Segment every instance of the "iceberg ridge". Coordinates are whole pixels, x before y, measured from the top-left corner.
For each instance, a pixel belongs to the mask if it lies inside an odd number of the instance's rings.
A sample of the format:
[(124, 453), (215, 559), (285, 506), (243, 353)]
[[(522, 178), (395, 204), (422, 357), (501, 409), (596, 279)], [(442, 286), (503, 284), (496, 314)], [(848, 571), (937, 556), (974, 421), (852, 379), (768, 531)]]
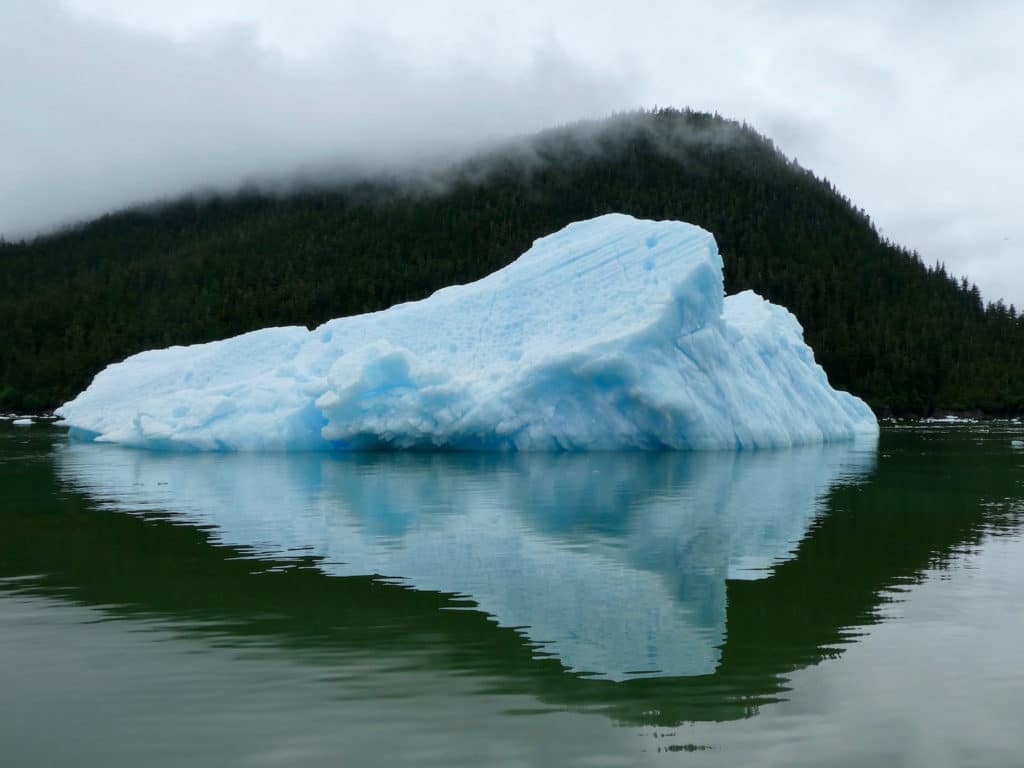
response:
[(538, 241), (514, 263), (474, 283), (443, 288), (424, 300), (397, 305), (384, 311), (332, 320), (311, 331), (301, 327), (268, 328), (217, 342), (140, 353), (102, 371), (85, 391), (56, 411), (76, 436), (149, 448), (197, 450), (357, 450), (381, 448), (483, 450), (748, 449), (845, 440), (879, 428), (865, 402), (831, 388), (794, 315), (749, 291), (724, 298), (721, 261), (713, 235), (696, 226), (674, 221), (641, 221), (619, 213), (572, 224)]

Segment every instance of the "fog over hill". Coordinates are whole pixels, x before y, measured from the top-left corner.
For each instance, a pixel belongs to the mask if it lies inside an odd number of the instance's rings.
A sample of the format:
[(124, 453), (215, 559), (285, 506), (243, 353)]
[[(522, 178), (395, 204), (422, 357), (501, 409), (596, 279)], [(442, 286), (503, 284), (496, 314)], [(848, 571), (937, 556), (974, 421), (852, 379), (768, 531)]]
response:
[(985, 298), (1024, 303), (1024, 271), (1019, 263), (1024, 221), (1016, 212), (1024, 176), (1023, 101), (1015, 97), (1024, 62), (1016, 31), (1024, 25), (1024, 6), (1007, 0), (965, 4), (918, 0), (890, 5), (782, 3), (685, 4), (656, 0), (626, 7), (561, 0), (540, 4), (454, 0), (427, 4), (398, 0), (371, 4), (306, 0), (286, 4), (243, 0), (0, 0), (0, 68), (11, 76), (0, 77), (0, 236), (13, 240), (129, 205), (203, 189), (231, 190), (251, 180), (278, 182), (310, 173), (407, 168), (464, 157), (512, 136), (645, 105), (686, 105), (747, 121), (866, 209), (886, 236), (978, 283)]

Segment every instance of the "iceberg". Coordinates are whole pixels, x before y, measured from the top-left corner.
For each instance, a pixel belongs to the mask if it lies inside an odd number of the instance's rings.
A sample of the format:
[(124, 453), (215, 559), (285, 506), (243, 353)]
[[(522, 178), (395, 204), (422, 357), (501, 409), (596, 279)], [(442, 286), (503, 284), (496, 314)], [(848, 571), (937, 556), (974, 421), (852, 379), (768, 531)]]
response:
[(444, 288), (427, 298), (377, 312), (331, 320), (312, 331), (302, 327), (269, 328), (210, 343), (142, 352), (101, 371), (87, 389), (56, 411), (76, 438), (158, 449), (238, 451), (420, 449), (527, 451), (754, 449), (843, 440), (878, 432), (877, 421), (864, 401), (831, 387), (793, 314), (749, 291), (725, 297), (721, 258), (712, 234), (694, 225), (673, 221), (643, 221), (618, 213), (574, 223), (538, 241), (512, 264), (478, 281)]

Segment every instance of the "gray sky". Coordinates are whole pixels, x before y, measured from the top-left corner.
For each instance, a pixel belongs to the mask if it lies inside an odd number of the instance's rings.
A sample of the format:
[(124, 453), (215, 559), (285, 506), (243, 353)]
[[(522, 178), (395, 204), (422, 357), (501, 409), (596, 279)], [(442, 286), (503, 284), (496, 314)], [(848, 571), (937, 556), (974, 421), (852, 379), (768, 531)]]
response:
[(18, 237), (130, 204), (199, 188), (229, 188), (252, 178), (271, 178), (326, 164), (399, 165), (423, 157), (471, 151), (490, 141), (574, 120), (642, 106), (690, 106), (745, 120), (868, 211), (887, 236), (977, 282), (987, 298), (1024, 302), (1024, 148), (1024, 45), (1024, 4), (1012, 0), (869, 2), (635, 2), (394, 0), (0, 0), (0, 235)]

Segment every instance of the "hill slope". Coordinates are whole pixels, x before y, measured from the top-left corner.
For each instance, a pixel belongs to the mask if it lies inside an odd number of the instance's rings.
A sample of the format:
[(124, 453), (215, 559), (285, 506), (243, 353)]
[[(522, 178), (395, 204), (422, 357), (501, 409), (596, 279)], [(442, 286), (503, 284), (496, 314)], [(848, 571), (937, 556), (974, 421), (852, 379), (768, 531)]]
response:
[(751, 288), (795, 312), (833, 385), (864, 397), (876, 410), (925, 414), (937, 408), (1021, 412), (1024, 405), (1024, 324), (1012, 307), (982, 304), (977, 288), (951, 278), (941, 267), (927, 269), (916, 255), (881, 239), (869, 219), (831, 186), (782, 156), (769, 141), (746, 127), (705, 114), (663, 110), (551, 130), (428, 178), (370, 181), (313, 188), (287, 195), (248, 191), (231, 197), (182, 200), (165, 206), (122, 212), (30, 242), (0, 245), (0, 410), (37, 410), (52, 407), (75, 394), (105, 365), (147, 348), (211, 340), (270, 325), (308, 325), (421, 297), (444, 285), (472, 281), (512, 261), (537, 238), (573, 221), (612, 211), (693, 222), (714, 233), (724, 256), (728, 292)]

